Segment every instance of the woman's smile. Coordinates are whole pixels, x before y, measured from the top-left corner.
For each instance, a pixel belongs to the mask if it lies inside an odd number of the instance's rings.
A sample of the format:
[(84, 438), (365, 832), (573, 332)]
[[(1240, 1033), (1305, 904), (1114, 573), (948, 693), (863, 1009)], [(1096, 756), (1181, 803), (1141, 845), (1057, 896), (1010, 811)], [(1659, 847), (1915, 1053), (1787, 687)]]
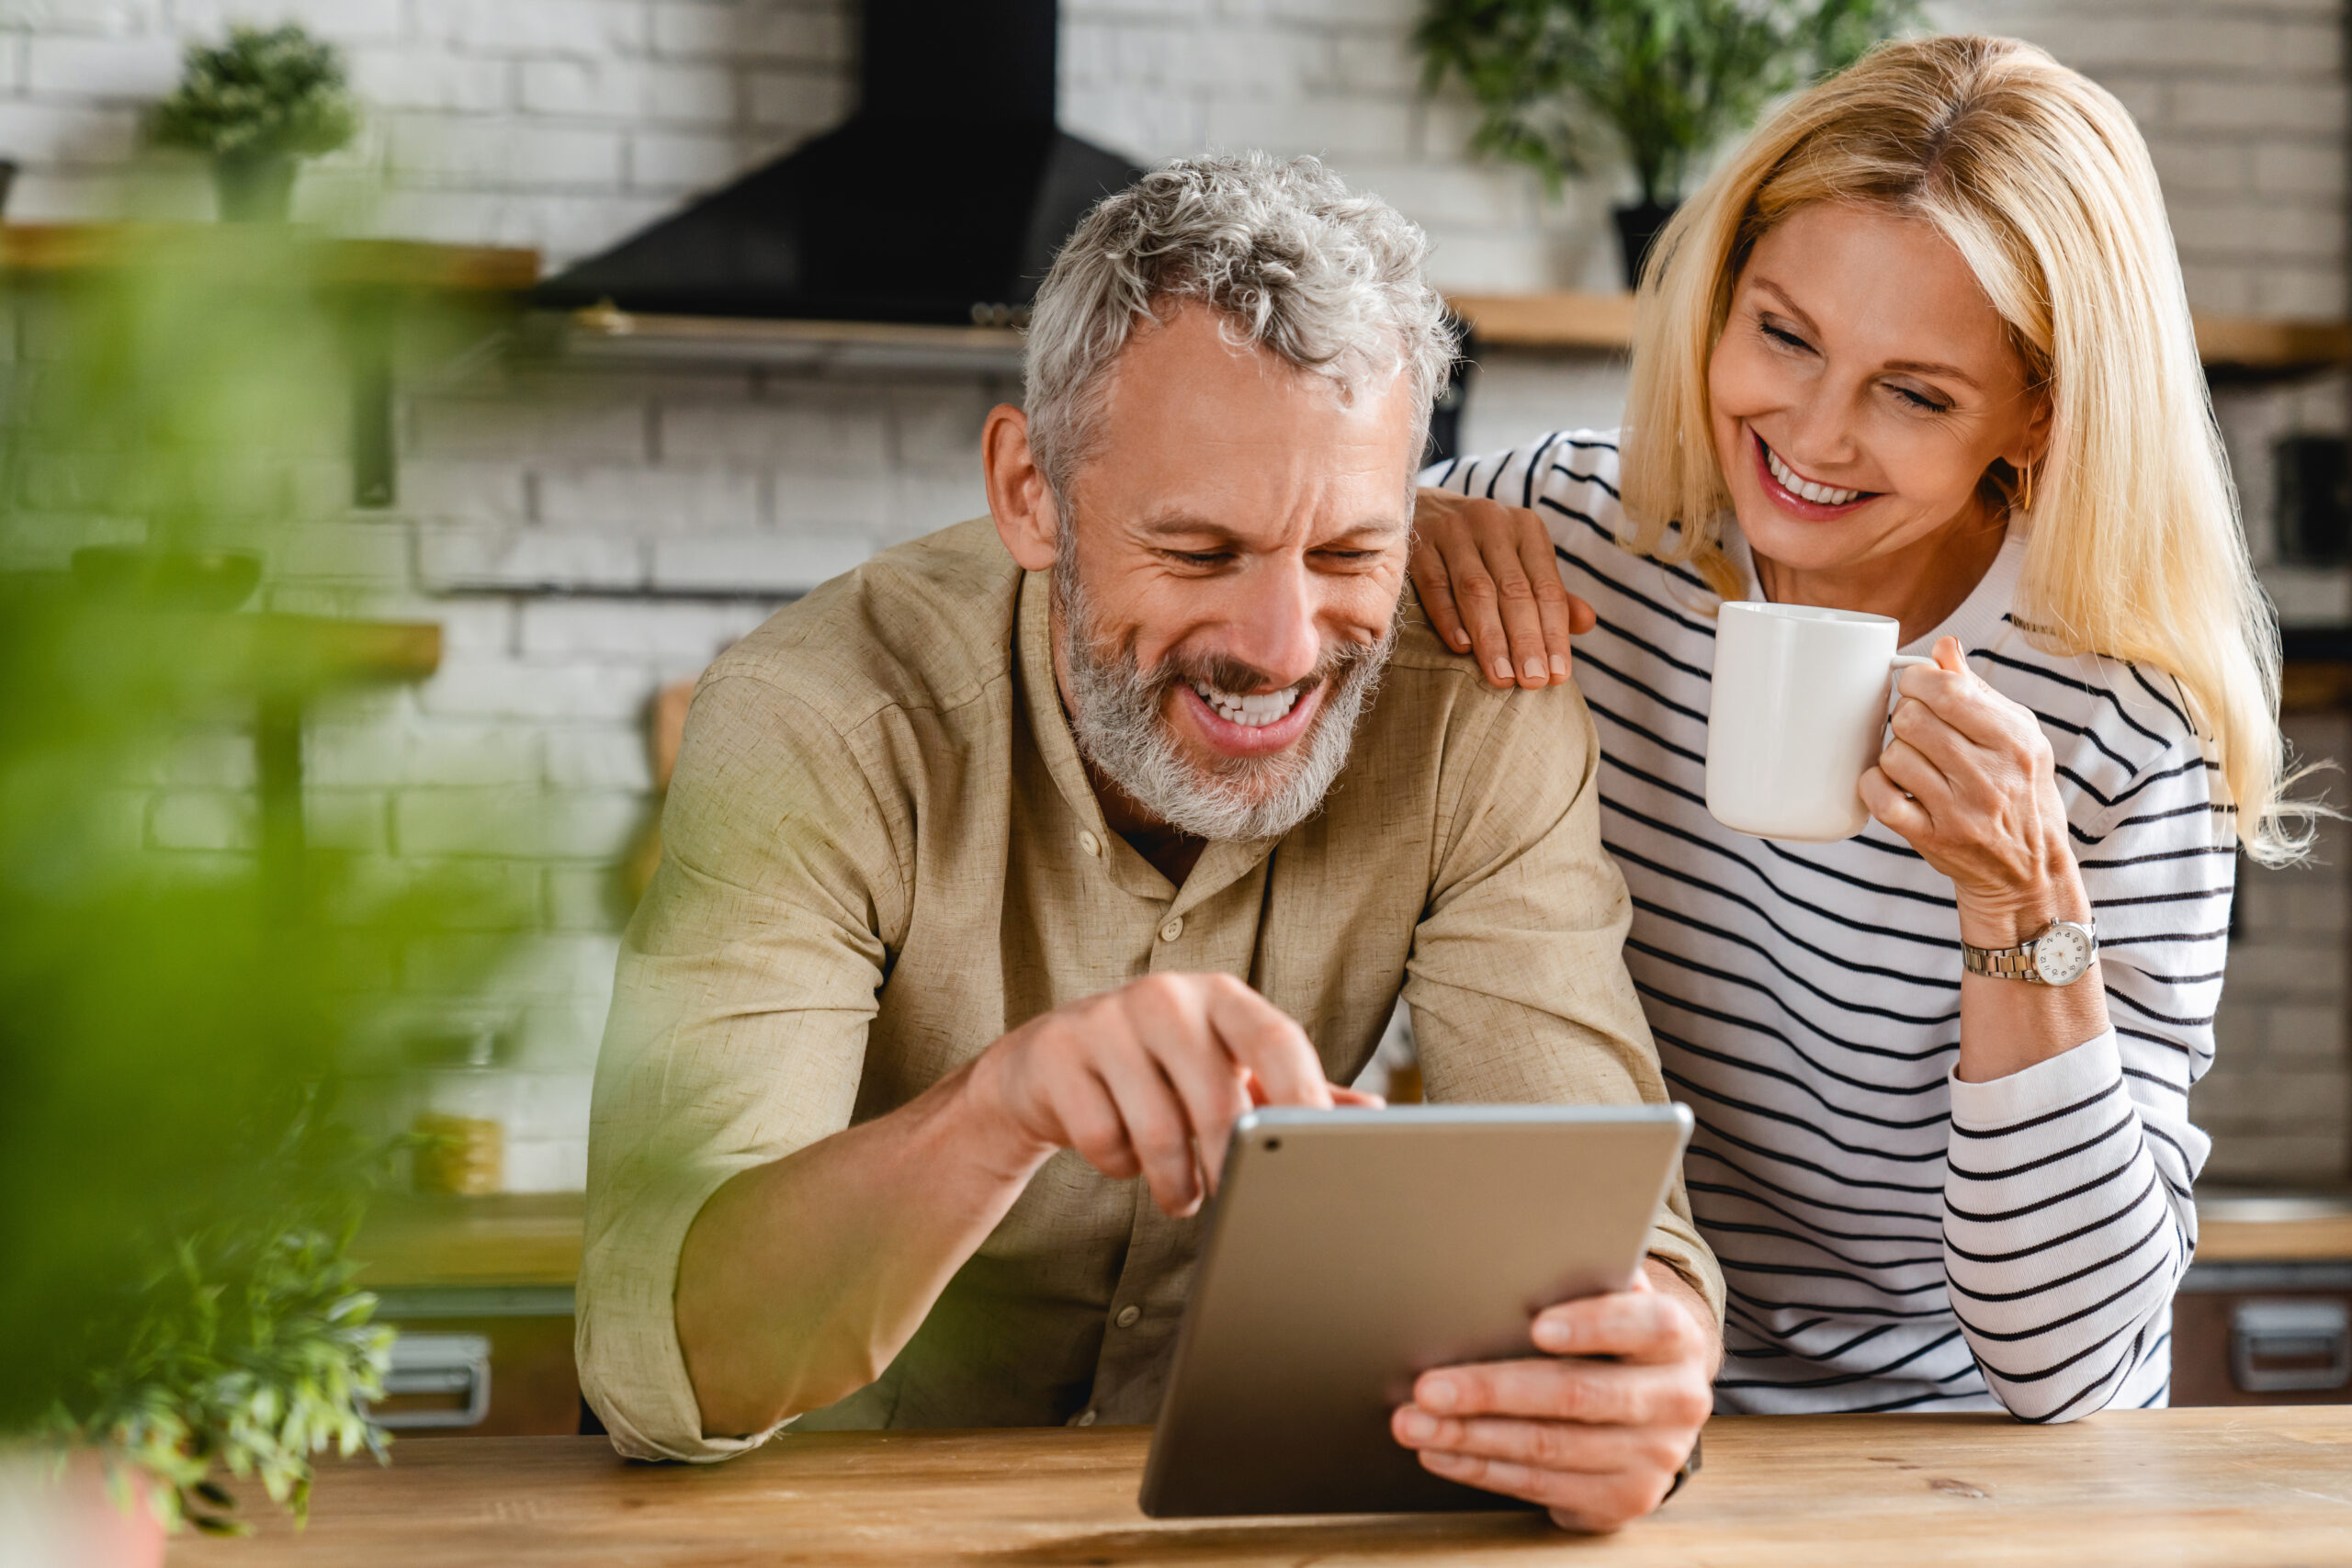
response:
[(1766, 496), (1775, 506), (1795, 517), (1810, 521), (1827, 521), (1848, 516), (1878, 497), (1882, 492), (1838, 487), (1809, 478), (1786, 462), (1761, 436), (1750, 430), (1759, 479)]

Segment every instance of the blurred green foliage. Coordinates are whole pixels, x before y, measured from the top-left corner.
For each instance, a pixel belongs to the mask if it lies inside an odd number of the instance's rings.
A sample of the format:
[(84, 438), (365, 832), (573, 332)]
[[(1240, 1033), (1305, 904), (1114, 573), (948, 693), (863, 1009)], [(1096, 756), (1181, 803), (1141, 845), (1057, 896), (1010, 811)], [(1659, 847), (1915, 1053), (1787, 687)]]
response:
[(1633, 168), (1645, 203), (1665, 205), (1679, 200), (1693, 161), (1751, 124), (1776, 96), (1845, 68), (1872, 45), (1919, 20), (1918, 0), (1430, 0), (1415, 34), (1430, 90), (1457, 78), (1480, 107), (1474, 151), (1534, 167), (1555, 190), (1565, 176), (1592, 172), (1595, 139), (1614, 142)]
[[(315, 1452), (382, 1448), (360, 1404), (379, 1393), (390, 1343), (346, 1251), (386, 1148), (355, 1129), (386, 1122), (353, 1098), (415, 1003), (391, 987), (401, 953), (442, 931), (497, 931), (507, 916), (438, 885), (305, 847), (244, 790), (248, 831), (209, 852), (164, 852), (151, 842), (147, 818), (178, 747), (249, 736), (259, 707), (324, 699), (346, 675), (269, 616), (219, 611), (135, 573), (99, 589), (58, 568), (76, 539), (145, 540), (147, 557), (249, 549), (268, 562), (266, 594), (288, 554), (333, 561), (338, 507), (331, 504), (350, 391), (341, 347), (393, 302), (335, 282), (333, 243), (288, 230), (187, 231), (157, 227), (109, 268), (59, 283), (0, 279), (11, 344), (0, 433), (0, 535), (18, 567), (48, 547), (47, 568), (0, 572), (0, 1438), (101, 1449), (159, 1479), (162, 1506), (226, 1529), (220, 1473), (257, 1476), (272, 1497), (301, 1510)], [(371, 590), (355, 567), (336, 579), (355, 604)], [(496, 940), (468, 949), (494, 963)]]
[(356, 111), (339, 51), (291, 22), (270, 30), (235, 25), (220, 47), (192, 45), (186, 53), (184, 74), (174, 93), (153, 107), (148, 124), (149, 139), (158, 145), (187, 148), (225, 158), (264, 158), (313, 155), (335, 151), (351, 141), (356, 128)]

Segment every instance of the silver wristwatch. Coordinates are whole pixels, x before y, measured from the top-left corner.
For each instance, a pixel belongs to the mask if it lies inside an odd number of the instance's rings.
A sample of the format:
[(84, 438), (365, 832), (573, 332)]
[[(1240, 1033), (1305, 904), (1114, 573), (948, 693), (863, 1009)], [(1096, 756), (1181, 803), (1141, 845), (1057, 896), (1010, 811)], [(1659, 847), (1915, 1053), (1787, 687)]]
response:
[(2056, 920), (2018, 946), (1988, 949), (1961, 942), (1964, 968), (1971, 974), (2052, 986), (2069, 985), (2086, 975), (2097, 956), (2097, 942), (2092, 924)]

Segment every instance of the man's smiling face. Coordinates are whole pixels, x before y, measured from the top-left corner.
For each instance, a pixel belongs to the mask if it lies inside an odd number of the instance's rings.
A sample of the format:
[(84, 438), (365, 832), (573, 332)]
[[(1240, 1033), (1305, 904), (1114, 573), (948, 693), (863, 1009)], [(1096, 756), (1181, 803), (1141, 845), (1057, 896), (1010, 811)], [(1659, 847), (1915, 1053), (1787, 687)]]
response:
[(1335, 382), (1226, 339), (1214, 311), (1190, 304), (1133, 336), (1111, 373), (1091, 449), (1070, 483), (1056, 558), (1056, 660), (1063, 696), (1087, 760), (1148, 814), (1204, 839), (1276, 836), (1313, 811), (1343, 763), (1355, 720), (1385, 657), (1401, 591), (1410, 534), (1410, 478), (1420, 426), (1403, 374), (1342, 400)]

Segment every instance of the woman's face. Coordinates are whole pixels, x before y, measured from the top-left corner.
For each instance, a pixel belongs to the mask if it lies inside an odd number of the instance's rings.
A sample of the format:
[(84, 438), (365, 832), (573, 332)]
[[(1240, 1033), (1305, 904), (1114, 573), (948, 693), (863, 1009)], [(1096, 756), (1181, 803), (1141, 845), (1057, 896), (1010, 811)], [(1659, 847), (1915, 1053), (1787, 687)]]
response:
[(1759, 241), (1736, 283), (1729, 317), (1710, 363), (1713, 437), (1743, 532), (1756, 555), (1801, 571), (1836, 571), (1894, 555), (1949, 528), (1984, 522), (1976, 486), (1996, 458), (2019, 466), (2040, 457), (2047, 425), (2046, 400), (2031, 389), (2000, 318), (1957, 251), (1929, 223), (1877, 207), (1825, 203), (1799, 209)]

